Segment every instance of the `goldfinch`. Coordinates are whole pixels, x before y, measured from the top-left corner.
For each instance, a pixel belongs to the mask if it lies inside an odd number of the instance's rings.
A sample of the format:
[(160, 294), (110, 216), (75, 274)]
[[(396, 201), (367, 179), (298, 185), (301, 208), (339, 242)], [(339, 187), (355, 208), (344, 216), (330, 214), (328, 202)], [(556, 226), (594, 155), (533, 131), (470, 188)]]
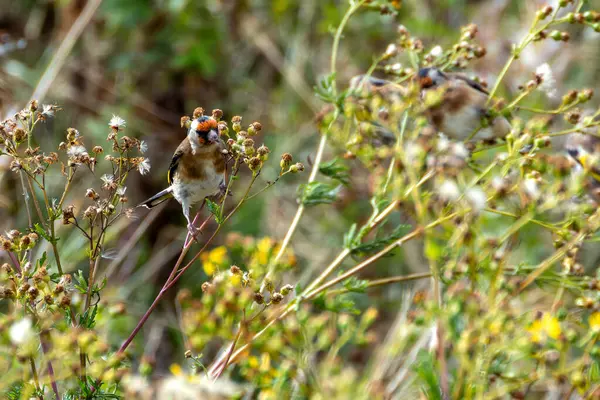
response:
[(488, 93), (484, 87), (475, 81), (459, 73), (447, 73), (435, 68), (423, 68), (418, 71), (417, 78), (423, 94), (426, 101), (429, 92), (436, 90), (440, 91), (441, 98), (436, 101), (432, 101), (432, 105), (428, 106), (425, 113), (430, 122), (438, 131), (442, 132), (447, 136), (456, 140), (489, 140), (506, 136), (512, 127), (506, 118), (502, 116), (491, 117), (486, 104), (488, 100)]
[(195, 229), (190, 218), (190, 207), (199, 202), (204, 202), (205, 198), (224, 192), (225, 184), (226, 161), (224, 152), (225, 146), (219, 137), (217, 121), (210, 117), (202, 116), (191, 122), (187, 136), (177, 148), (171, 160), (167, 175), (168, 187), (137, 206), (150, 209), (173, 197), (181, 204), (183, 212), (188, 224), (189, 231), (193, 234)]
[(600, 202), (600, 138), (589, 134), (574, 133), (569, 136), (565, 145), (567, 152), (588, 175), (585, 184), (589, 194), (596, 202)]

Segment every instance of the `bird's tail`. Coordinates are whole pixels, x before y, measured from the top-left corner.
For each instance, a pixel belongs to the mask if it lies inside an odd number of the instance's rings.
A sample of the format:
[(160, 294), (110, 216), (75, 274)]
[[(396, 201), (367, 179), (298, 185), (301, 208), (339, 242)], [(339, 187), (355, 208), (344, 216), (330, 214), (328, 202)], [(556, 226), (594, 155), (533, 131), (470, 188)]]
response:
[(171, 186), (168, 188), (163, 190), (138, 205), (137, 207), (145, 207), (150, 209), (173, 197), (172, 190)]

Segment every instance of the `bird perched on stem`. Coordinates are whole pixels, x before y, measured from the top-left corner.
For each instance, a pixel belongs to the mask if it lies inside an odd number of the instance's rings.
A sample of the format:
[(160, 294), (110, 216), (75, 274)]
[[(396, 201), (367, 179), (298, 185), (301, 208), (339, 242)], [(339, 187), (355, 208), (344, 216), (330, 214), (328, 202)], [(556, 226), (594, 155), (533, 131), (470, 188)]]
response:
[(600, 203), (600, 138), (589, 134), (575, 133), (570, 135), (566, 142), (565, 147), (568, 153), (588, 175), (585, 184), (587, 190), (591, 197), (595, 202)]
[(451, 138), (458, 140), (470, 140), (474, 139), (489, 140), (506, 136), (511, 128), (510, 124), (504, 116), (492, 114), (486, 105), (488, 101), (488, 92), (481, 84), (459, 73), (447, 73), (435, 68), (421, 68), (416, 75), (421, 88), (425, 104), (427, 108), (425, 113), (430, 122), (439, 131)]
[(197, 234), (190, 218), (190, 207), (199, 202), (204, 202), (205, 198), (225, 191), (225, 180), (226, 162), (224, 154), (225, 147), (219, 136), (217, 121), (211, 117), (201, 116), (191, 123), (186, 137), (177, 148), (171, 160), (167, 176), (169, 186), (165, 189), (138, 205), (150, 209), (173, 197), (181, 204), (183, 212), (188, 224), (188, 229), (192, 235)]

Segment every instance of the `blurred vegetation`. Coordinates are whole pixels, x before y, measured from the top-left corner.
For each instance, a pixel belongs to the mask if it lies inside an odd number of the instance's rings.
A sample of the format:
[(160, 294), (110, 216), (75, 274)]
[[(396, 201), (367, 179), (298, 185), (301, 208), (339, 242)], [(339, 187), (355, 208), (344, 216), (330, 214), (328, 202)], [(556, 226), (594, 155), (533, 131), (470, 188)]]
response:
[[(225, 111), (223, 122), (243, 115), (243, 130), (254, 120), (263, 124), (254, 141), (271, 149), (259, 175), (248, 168), (241, 170), (226, 211), (244, 199), (245, 186), (256, 177), (255, 190), (277, 184), (246, 201), (224, 225), (212, 218), (183, 262), (178, 261), (187, 232), (179, 204), (172, 200), (161, 210), (136, 210), (107, 229), (101, 245), (87, 251), (88, 241), (73, 225), (63, 224), (64, 207), (52, 208), (52, 198), (60, 199), (66, 183), (58, 162), (44, 172), (46, 188), (56, 232), (40, 218), (40, 230), (30, 224), (33, 201), (23, 196), (25, 184), (10, 155), (0, 157), (0, 215), (5, 246), (1, 276), (0, 394), (8, 398), (53, 398), (55, 381), (63, 398), (458, 398), (600, 398), (600, 302), (597, 204), (583, 200), (573, 205), (569, 198), (584, 195), (582, 177), (572, 179), (563, 148), (565, 135), (551, 135), (569, 129), (597, 135), (597, 119), (572, 127), (567, 114), (596, 115), (600, 69), (599, 25), (595, 15), (549, 27), (570, 38), (536, 40), (500, 75), (514, 48), (531, 30), (546, 2), (498, 0), (271, 0), (106, 0), (0, 1), (0, 120), (9, 119), (36, 99), (40, 108), (27, 115), (28, 135), (44, 153), (56, 152), (72, 127), (80, 133), (68, 146), (105, 146), (111, 115), (126, 120), (125, 133), (138, 149), (144, 140), (151, 167), (149, 174), (136, 173), (142, 160), (130, 158), (131, 173), (118, 181), (128, 189), (120, 212), (166, 187), (166, 171), (175, 148), (186, 135), (179, 122), (198, 106)], [(459, 168), (431, 167), (424, 158), (448, 156), (438, 137), (427, 137), (419, 96), (414, 91), (399, 101), (395, 93), (361, 91), (351, 86), (352, 77), (370, 73), (408, 87), (416, 70), (428, 64), (477, 74), (505, 103), (494, 104), (513, 115), (515, 134), (504, 144), (477, 143)], [(102, 193), (102, 176), (112, 171), (103, 154), (94, 172), (75, 174), (64, 204), (83, 214), (90, 203), (88, 187)], [(582, 16), (600, 8), (599, 0), (550, 2), (561, 18), (579, 7)], [(551, 67), (556, 95), (550, 98), (541, 88), (526, 86), (545, 62)], [(466, 193), (473, 188), (482, 191), (490, 211), (475, 213)], [(444, 204), (439, 188), (452, 180), (465, 196)], [(565, 106), (563, 94), (588, 87), (597, 95)], [(17, 277), (10, 254), (32, 261), (28, 277)], [(187, 265), (184, 277), (163, 292), (174, 265)], [(160, 300), (137, 336), (130, 333), (158, 295)], [(499, 197), (496, 177), (511, 179), (510, 195)], [(29, 302), (45, 298), (31, 289), (52, 295), (39, 304), (39, 321)], [(526, 189), (533, 179), (542, 196), (532, 201)], [(299, 161), (307, 170), (277, 179)], [(37, 332), (38, 336), (15, 341), (11, 332)], [(114, 187), (106, 196), (117, 204), (123, 197)], [(293, 154), (293, 163), (278, 165), (281, 153)], [(62, 108), (40, 118), (45, 103)], [(125, 352), (119, 351), (128, 337), (134, 340)], [(13, 293), (5, 291), (18, 280)]]

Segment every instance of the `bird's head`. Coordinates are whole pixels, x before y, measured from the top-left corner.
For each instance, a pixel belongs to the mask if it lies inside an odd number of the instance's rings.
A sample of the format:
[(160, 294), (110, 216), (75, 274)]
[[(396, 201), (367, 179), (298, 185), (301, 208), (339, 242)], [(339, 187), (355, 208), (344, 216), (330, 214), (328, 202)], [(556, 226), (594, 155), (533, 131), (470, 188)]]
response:
[(200, 145), (209, 145), (215, 143), (219, 140), (218, 125), (216, 120), (210, 117), (205, 116), (201, 116), (192, 122), (188, 134), (191, 140), (196, 141)]
[(418, 72), (417, 77), (419, 85), (422, 89), (426, 89), (438, 87), (442, 84), (447, 81), (448, 77), (440, 70), (436, 68), (421, 68)]

